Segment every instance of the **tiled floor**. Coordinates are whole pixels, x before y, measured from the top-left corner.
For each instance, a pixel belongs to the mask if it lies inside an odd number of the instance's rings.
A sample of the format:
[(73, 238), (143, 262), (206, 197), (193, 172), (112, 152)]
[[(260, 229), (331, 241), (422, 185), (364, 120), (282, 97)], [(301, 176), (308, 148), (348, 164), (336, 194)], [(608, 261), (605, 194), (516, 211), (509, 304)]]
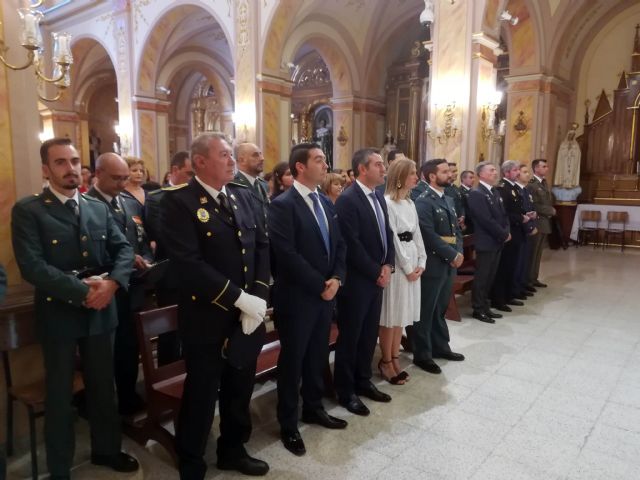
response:
[[(442, 362), (443, 374), (437, 377), (410, 367), (411, 381), (402, 387), (379, 383), (380, 387), (394, 396), (390, 405), (367, 402), (373, 413), (367, 418), (356, 417), (327, 401), (330, 412), (351, 422), (345, 431), (329, 431), (313, 426), (300, 427), (308, 452), (303, 458), (294, 457), (281, 446), (274, 417), (276, 397), (271, 382), (257, 388), (254, 404), (255, 430), (248, 449), (271, 464), (270, 479), (448, 479), (637, 480), (640, 474), (640, 251), (606, 251), (583, 248), (546, 253), (542, 277), (550, 286), (492, 326), (465, 317), (461, 323), (450, 322), (452, 346), (468, 358), (462, 363)], [(143, 472), (117, 478), (178, 478), (158, 448), (143, 449), (126, 440), (126, 447), (142, 461)], [(79, 479), (116, 478), (109, 472), (89, 467), (86, 442), (79, 441), (75, 476)], [(10, 479), (27, 477), (26, 457), (12, 464)], [(223, 475), (212, 466), (207, 478), (243, 478), (239, 475)], [(210, 441), (207, 459), (215, 465), (215, 443)], [(461, 311), (468, 313), (468, 297), (461, 300)], [(80, 435), (86, 439), (85, 426), (79, 424)], [(410, 366), (410, 356), (403, 359)]]

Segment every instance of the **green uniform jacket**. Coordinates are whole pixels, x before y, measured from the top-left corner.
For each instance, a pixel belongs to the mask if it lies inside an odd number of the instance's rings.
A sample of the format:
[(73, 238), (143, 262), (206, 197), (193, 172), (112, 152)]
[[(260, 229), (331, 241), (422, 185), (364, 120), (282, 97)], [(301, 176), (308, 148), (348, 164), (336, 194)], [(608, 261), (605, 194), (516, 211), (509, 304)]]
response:
[(15, 256), (23, 278), (35, 287), (35, 309), (38, 332), (42, 340), (58, 338), (76, 338), (108, 332), (117, 326), (116, 306), (114, 301), (106, 308), (99, 311), (81, 306), (90, 289), (70, 271), (113, 265), (109, 276), (123, 288), (127, 289), (133, 263), (133, 250), (116, 225), (106, 206), (102, 202), (84, 195), (79, 195), (79, 219), (48, 190), (42, 193), (22, 199), (15, 204), (12, 211), (12, 237)]
[(457, 186), (453, 185), (446, 186), (443, 193), (453, 199), (453, 203), (455, 210), (457, 218), (465, 216), (465, 211), (462, 196)]
[[(456, 211), (451, 197), (444, 195), (440, 198), (429, 186), (415, 203), (418, 214), (420, 227), (427, 256), (427, 260), (424, 275), (431, 277), (441, 276), (447, 269), (451, 269), (450, 263), (454, 260), (458, 253), (462, 253), (463, 249), (462, 233), (458, 225)], [(455, 238), (455, 244), (447, 241), (441, 237)]]
[(555, 215), (555, 210), (553, 206), (554, 198), (550, 190), (533, 176), (526, 188), (533, 198), (534, 209), (538, 214), (538, 229), (541, 234), (551, 234), (551, 218)]

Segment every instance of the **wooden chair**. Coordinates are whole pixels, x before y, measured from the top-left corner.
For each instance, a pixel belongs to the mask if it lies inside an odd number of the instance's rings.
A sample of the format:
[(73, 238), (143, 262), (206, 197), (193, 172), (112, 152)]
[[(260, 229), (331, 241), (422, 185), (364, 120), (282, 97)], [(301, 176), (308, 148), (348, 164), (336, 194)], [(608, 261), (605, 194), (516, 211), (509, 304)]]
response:
[(607, 225), (604, 232), (603, 251), (609, 244), (609, 239), (610, 235), (619, 235), (621, 238), (621, 251), (624, 251), (626, 224), (628, 223), (629, 215), (627, 211), (609, 211), (607, 214)]
[(602, 215), (600, 211), (594, 210), (583, 210), (580, 214), (578, 228), (578, 242), (576, 243), (576, 247), (581, 244), (586, 245), (590, 237), (593, 235), (594, 239), (594, 249), (598, 243), (601, 217)]
[[(38, 476), (36, 419), (44, 415), (45, 389), (45, 382), (43, 377), (27, 385), (16, 386), (13, 382), (10, 359), (11, 351), (39, 343), (35, 334), (34, 312), (30, 309), (8, 313), (0, 317), (0, 349), (4, 371), (6, 391), (6, 426), (7, 456), (13, 455), (14, 445), (13, 432), (14, 402), (22, 403), (27, 410), (29, 423), (32, 479), (37, 480)], [(80, 373), (76, 372), (73, 382), (73, 394), (77, 393), (85, 388)]]
[(177, 331), (177, 309), (175, 305), (141, 312), (135, 314), (136, 325), (141, 358), (143, 368), (148, 411), (146, 420), (142, 426), (142, 434), (135, 437), (142, 444), (152, 438), (165, 448), (177, 465), (177, 457), (174, 445), (174, 436), (162, 425), (168, 421), (172, 421), (175, 426), (182, 396), (186, 371), (185, 362), (181, 359), (175, 362), (161, 366), (157, 366), (154, 356), (154, 344), (159, 334)]

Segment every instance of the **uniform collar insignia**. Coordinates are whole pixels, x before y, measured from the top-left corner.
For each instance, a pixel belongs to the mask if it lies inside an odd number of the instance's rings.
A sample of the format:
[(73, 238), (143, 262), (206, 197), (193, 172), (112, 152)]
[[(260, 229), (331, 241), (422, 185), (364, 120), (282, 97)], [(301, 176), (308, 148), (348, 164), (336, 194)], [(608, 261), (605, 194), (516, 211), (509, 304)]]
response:
[(200, 200), (200, 204), (202, 204), (203, 205), (208, 203), (208, 200), (206, 196), (201, 196), (199, 200)]

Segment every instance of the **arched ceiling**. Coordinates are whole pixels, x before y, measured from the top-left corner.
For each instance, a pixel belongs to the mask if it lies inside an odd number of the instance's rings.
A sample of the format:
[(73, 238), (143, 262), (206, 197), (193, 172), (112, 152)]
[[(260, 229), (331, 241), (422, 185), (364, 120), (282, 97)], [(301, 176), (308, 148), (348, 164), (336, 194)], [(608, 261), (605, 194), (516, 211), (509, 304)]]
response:
[(66, 106), (73, 106), (76, 111), (86, 112), (92, 95), (107, 85), (113, 85), (117, 83), (115, 69), (107, 52), (101, 44), (91, 38), (84, 38), (73, 42), (72, 51), (74, 58), (74, 63), (71, 70), (71, 90), (65, 102)]

